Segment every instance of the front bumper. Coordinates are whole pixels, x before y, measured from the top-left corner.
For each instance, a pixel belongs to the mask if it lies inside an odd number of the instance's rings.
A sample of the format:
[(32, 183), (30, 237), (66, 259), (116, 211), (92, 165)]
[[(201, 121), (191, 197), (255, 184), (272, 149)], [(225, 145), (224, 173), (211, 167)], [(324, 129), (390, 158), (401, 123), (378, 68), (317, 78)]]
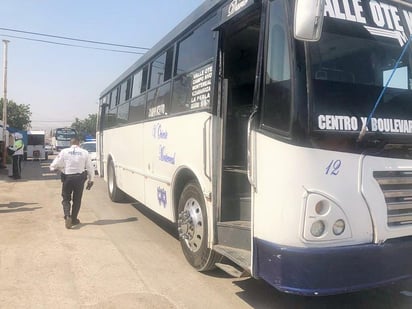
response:
[(404, 279), (412, 277), (412, 236), (388, 241), (383, 244), (369, 244), (339, 247), (317, 248), (300, 248), (280, 246), (258, 239), (254, 240), (254, 276), (261, 278), (279, 290), (295, 294), (306, 295), (329, 295), (349, 292), (386, 285)]

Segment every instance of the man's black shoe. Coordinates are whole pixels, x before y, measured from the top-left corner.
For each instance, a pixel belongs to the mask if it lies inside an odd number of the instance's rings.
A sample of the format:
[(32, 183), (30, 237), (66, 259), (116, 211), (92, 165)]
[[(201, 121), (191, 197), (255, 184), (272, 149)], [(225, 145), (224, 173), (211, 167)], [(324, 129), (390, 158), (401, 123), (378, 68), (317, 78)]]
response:
[(79, 219), (75, 218), (77, 219), (72, 219), (72, 225), (77, 225), (81, 223)]
[(69, 229), (72, 227), (72, 220), (70, 216), (66, 216), (65, 219), (65, 226), (68, 230)]

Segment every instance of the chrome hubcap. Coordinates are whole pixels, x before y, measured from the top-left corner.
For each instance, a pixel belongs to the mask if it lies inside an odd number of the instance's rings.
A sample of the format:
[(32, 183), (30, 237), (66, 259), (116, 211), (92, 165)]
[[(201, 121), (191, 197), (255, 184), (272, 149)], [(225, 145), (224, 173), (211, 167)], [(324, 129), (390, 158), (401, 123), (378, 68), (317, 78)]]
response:
[(194, 253), (200, 249), (203, 238), (203, 234), (204, 230), (203, 225), (203, 217), (200, 204), (195, 198), (191, 198), (186, 201), (185, 206), (183, 211), (179, 213), (178, 220), (178, 227), (179, 237), (184, 240), (189, 249)]

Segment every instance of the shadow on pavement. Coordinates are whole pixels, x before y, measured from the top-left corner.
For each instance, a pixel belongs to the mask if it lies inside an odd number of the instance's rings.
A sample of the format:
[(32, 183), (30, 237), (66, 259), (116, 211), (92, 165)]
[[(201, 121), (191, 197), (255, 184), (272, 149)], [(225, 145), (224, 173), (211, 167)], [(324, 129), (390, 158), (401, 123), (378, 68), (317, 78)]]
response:
[(177, 227), (176, 223), (171, 222), (152, 210), (140, 203), (135, 201), (132, 205), (133, 207), (154, 223), (161, 228), (166, 232), (173, 237), (178, 240), (179, 238)]
[(0, 209), (0, 213), (22, 212), (33, 211), (41, 208), (43, 207), (32, 207), (28, 208), (23, 206), (32, 205), (36, 205), (39, 203), (34, 203), (16, 202), (11, 202), (7, 204), (0, 204), (0, 208), (8, 208), (6, 209)]
[(129, 217), (131, 218), (121, 219), (108, 219), (98, 220), (94, 222), (89, 223), (85, 223), (81, 222), (81, 223), (72, 227), (72, 229), (79, 229), (85, 226), (90, 225), (108, 225), (124, 223), (130, 222), (134, 222), (138, 220), (136, 217)]
[(53, 160), (40, 160), (42, 161), (34, 160), (30, 160), (28, 161), (22, 161), (22, 175), (21, 179), (16, 180), (11, 177), (8, 177), (8, 169), (0, 169), (0, 180), (8, 182), (17, 182), (15, 183), (21, 182), (45, 180), (60, 180), (60, 174), (56, 172), (51, 172), (49, 167), (52, 161)]

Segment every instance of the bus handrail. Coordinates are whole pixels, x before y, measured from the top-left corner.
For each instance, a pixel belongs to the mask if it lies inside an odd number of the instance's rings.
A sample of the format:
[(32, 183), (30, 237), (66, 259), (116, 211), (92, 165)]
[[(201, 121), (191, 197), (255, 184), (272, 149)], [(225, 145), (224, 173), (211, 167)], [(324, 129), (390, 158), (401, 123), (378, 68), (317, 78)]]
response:
[(203, 163), (204, 175), (210, 180), (211, 180), (210, 169), (210, 128), (211, 117), (208, 117), (204, 123), (203, 130)]
[(250, 115), (248, 120), (247, 129), (247, 174), (249, 183), (250, 183), (254, 190), (256, 190), (256, 187), (254, 173), (254, 164), (252, 164), (252, 160), (254, 159), (254, 154), (252, 154), (251, 141), (251, 135), (252, 135), (251, 131), (252, 123), (257, 112), (255, 108)]

